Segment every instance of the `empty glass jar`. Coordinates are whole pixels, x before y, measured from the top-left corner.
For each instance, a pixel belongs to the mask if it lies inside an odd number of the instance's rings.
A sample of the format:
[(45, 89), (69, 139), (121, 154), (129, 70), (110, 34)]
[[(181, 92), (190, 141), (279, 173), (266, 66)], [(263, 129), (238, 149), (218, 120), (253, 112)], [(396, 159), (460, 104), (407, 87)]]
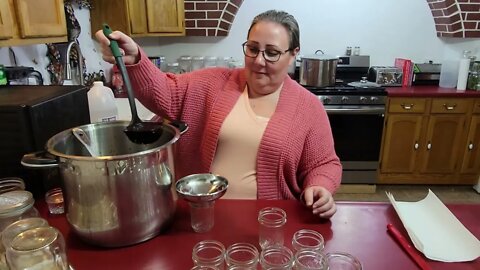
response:
[(198, 70), (204, 68), (204, 57), (202, 56), (194, 56), (192, 60), (192, 70)]
[(296, 251), (305, 250), (322, 251), (324, 247), (324, 240), (323, 236), (319, 233), (313, 230), (303, 229), (300, 230), (296, 232), (295, 232), (292, 238), (292, 248)]
[(209, 67), (216, 67), (217, 65), (217, 57), (215, 56), (208, 56), (206, 57), (205, 58), (204, 65), (206, 68)]
[(220, 270), (224, 270), (225, 250), (224, 245), (220, 242), (213, 240), (205, 240), (197, 243), (194, 247), (192, 253), (192, 259), (195, 265), (196, 266), (215, 267)]
[(320, 251), (310, 250), (299, 250), (295, 255), (294, 269), (297, 270), (328, 270), (328, 264), (326, 256), (319, 252)]
[(287, 220), (286, 212), (279, 208), (271, 207), (267, 207), (260, 210), (258, 215), (259, 229), (259, 244), (262, 249), (266, 248), (268, 246), (282, 246), (284, 242), (284, 226)]
[(226, 253), (225, 259), (227, 266), (228, 270), (234, 269), (255, 270), (257, 269), (257, 265), (259, 260), (259, 253), (256, 247), (251, 244), (247, 243), (235, 243), (227, 248)]
[(178, 60), (179, 65), (180, 69), (180, 73), (184, 73), (189, 72), (192, 70), (192, 57), (190, 56), (181, 56)]
[(292, 269), (294, 262), (294, 258), (293, 254), (291, 250), (284, 246), (269, 246), (262, 250), (260, 257), (260, 263), (263, 270), (287, 270)]
[(329, 268), (327, 269), (332, 270), (362, 270), (362, 264), (357, 258), (350, 254), (342, 252), (335, 252), (333, 253), (328, 253), (326, 256)]
[(182, 73), (178, 62), (174, 62), (170, 63), (167, 63), (167, 72), (178, 74)]
[(27, 230), (19, 234), (11, 241), (11, 245), (6, 250), (7, 263), (11, 270), (35, 269), (64, 270), (68, 270), (68, 263), (66, 254), (65, 243), (63, 236), (56, 228), (48, 226), (49, 227), (39, 227)]

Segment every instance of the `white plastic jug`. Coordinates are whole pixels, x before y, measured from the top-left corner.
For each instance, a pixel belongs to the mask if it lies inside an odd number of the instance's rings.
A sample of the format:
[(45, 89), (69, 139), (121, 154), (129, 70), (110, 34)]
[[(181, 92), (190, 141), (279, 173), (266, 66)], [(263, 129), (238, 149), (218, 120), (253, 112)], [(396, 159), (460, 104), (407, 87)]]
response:
[(101, 122), (105, 122), (114, 121), (118, 119), (118, 110), (116, 106), (115, 98), (112, 90), (102, 84), (104, 83), (100, 81), (95, 81), (92, 88), (88, 92), (88, 102), (89, 106), (90, 118), (91, 123)]

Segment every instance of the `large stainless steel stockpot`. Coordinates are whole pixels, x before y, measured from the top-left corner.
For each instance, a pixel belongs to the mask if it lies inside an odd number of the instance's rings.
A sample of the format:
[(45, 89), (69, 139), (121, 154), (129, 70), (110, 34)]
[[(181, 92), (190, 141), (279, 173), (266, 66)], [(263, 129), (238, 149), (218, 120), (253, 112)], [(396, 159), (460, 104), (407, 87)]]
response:
[[(335, 75), (338, 61), (338, 57), (329, 56), (324, 54), (317, 54), (306, 56), (301, 57), (300, 71), (299, 82), (301, 85), (318, 87), (335, 86)], [(316, 51), (319, 52), (320, 50)]]
[(152, 144), (136, 144), (130, 141), (123, 131), (130, 122), (124, 121), (99, 123), (80, 126), (90, 138), (92, 147), (101, 155), (92, 158), (86, 149), (74, 136), (71, 129), (58, 133), (46, 142), (46, 152), (39, 156), (35, 154), (26, 154), (22, 160), (23, 166), (41, 168), (58, 167), (61, 172), (67, 219), (73, 231), (84, 240), (93, 244), (108, 247), (115, 247), (135, 244), (149, 239), (157, 235), (172, 222), (175, 210), (177, 197), (174, 182), (173, 146), (180, 136), (179, 130), (169, 125), (164, 125), (161, 137)]

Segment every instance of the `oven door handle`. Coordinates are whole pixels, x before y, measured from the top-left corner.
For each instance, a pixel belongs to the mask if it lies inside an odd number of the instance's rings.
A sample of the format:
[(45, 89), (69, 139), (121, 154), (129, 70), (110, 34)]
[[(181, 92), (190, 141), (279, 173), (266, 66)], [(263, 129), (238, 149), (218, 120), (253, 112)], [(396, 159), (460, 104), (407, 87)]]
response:
[(343, 107), (331, 108), (325, 107), (327, 114), (367, 114), (371, 115), (380, 114), (384, 114), (385, 112), (385, 108), (383, 107), (367, 107), (347, 108)]

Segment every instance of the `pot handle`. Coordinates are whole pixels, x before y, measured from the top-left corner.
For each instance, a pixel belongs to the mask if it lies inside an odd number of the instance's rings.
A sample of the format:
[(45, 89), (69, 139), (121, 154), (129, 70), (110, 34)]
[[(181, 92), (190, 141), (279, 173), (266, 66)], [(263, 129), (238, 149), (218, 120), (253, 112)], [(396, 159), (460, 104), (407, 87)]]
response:
[(38, 151), (40, 152), (35, 152), (27, 154), (26, 154), (22, 157), (21, 164), (26, 167), (33, 168), (39, 168), (43, 169), (48, 168), (55, 168), (59, 166), (58, 162), (52, 155), (45, 151)]
[(320, 50), (316, 50), (315, 53), (317, 56), (318, 52), (322, 52), (320, 53), (323, 54), (325, 53), (323, 51), (319, 49)]

